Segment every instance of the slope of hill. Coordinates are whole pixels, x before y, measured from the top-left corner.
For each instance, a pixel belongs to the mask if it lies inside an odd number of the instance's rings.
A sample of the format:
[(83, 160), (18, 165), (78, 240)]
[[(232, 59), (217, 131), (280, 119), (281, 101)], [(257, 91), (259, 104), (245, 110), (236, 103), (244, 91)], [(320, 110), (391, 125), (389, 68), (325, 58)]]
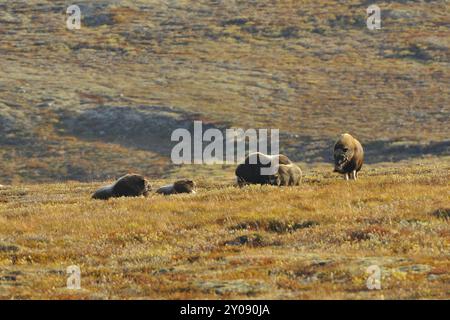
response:
[[(394, 299), (449, 298), (449, 257), (450, 87), (450, 33), (448, 1), (377, 1), (382, 11), (382, 29), (371, 31), (366, 28), (366, 9), (372, 1), (285, 0), (281, 1), (199, 0), (78, 1), (83, 18), (81, 30), (66, 29), (66, 9), (72, 2), (59, 0), (0, 1), (0, 298), (163, 298), (306, 299), (317, 298)], [(177, 128), (191, 129), (194, 120), (202, 120), (208, 128), (280, 128), (281, 150), (301, 165), (306, 177), (300, 187), (284, 188), (252, 186), (240, 189), (233, 186), (233, 165), (172, 165), (170, 133)], [(147, 175), (155, 188), (178, 177), (190, 177), (199, 182), (198, 194), (97, 201), (88, 198), (98, 186), (131, 170)], [(330, 170), (332, 143), (341, 132), (350, 132), (365, 144), (366, 162), (358, 182), (345, 182)], [(82, 290), (66, 290), (66, 267), (77, 264), (81, 269)], [(366, 269), (377, 264), (382, 270), (382, 291), (366, 289)]]
[(84, 181), (106, 179), (128, 171), (138, 171), (153, 177), (170, 175), (175, 169), (169, 161), (170, 131), (178, 127), (189, 127), (196, 118), (216, 127), (280, 128), (282, 150), (295, 160), (310, 163), (329, 162), (331, 145), (337, 134), (348, 130), (365, 143), (370, 163), (402, 160), (427, 155), (440, 156), (449, 154), (449, 111), (450, 94), (448, 1), (382, 1), (377, 3), (382, 11), (382, 30), (370, 31), (365, 25), (367, 1), (355, 0), (336, 3), (332, 1), (168, 1), (79, 1), (83, 17), (81, 30), (68, 30), (65, 23), (68, 1), (0, 1), (0, 179), (2, 183), (79, 180)]
[[(0, 189), (0, 298), (29, 299), (127, 299), (131, 298), (172, 299), (226, 298), (231, 299), (445, 299), (449, 297), (450, 265), (450, 205), (448, 196), (450, 167), (439, 162), (431, 162), (421, 166), (416, 164), (392, 168), (366, 167), (358, 182), (346, 182), (331, 175), (328, 169), (309, 171), (302, 187), (284, 188), (254, 186), (242, 189), (232, 187), (232, 171), (218, 181), (210, 178), (200, 180), (198, 194), (166, 197), (154, 194), (147, 198), (117, 199), (105, 201), (86, 200), (100, 184), (74, 183), (29, 185)], [(81, 270), (81, 290), (66, 289), (66, 267), (77, 264)], [(367, 269), (371, 264), (381, 267), (381, 290), (367, 290)], [(152, 181), (155, 188), (170, 181)]]

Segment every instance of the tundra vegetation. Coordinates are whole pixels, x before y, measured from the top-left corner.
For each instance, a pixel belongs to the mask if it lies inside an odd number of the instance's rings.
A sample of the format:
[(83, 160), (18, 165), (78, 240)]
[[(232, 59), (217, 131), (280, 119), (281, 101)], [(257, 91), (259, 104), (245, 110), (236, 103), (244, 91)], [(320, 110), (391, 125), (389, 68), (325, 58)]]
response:
[[(25, 1), (0, 1), (0, 275), (0, 298), (102, 299), (107, 298), (170, 298), (303, 299), (324, 298), (387, 299), (449, 298), (450, 294), (449, 168), (450, 45), (447, 1), (376, 1), (382, 12), (382, 29), (370, 31), (366, 26), (367, 1), (290, 0), (278, 1), (168, 1), (164, 0), (78, 1), (83, 17), (81, 30), (66, 30), (67, 1), (29, 0)], [(280, 130), (280, 152), (290, 157), (303, 171), (302, 184), (294, 187), (255, 186), (233, 187), (235, 166), (175, 165), (170, 162), (171, 134), (177, 127), (190, 129), (195, 119), (212, 128), (274, 128)], [(198, 193), (91, 201), (92, 192), (132, 171), (147, 176), (154, 189), (185, 177), (196, 181)], [(365, 147), (365, 163), (357, 181), (345, 181), (333, 171), (333, 144), (344, 131), (353, 134)], [(381, 266), (381, 290), (367, 290), (365, 270), (371, 265)], [(81, 267), (81, 290), (66, 289), (66, 267), (73, 265)]]
[[(394, 299), (448, 298), (450, 275), (450, 206), (449, 195), (450, 167), (439, 160), (402, 165), (366, 166), (358, 181), (346, 181), (332, 173), (329, 167), (309, 169), (300, 186), (284, 187), (252, 185), (242, 188), (232, 186), (234, 180), (232, 167), (225, 176), (220, 168), (216, 179), (212, 174), (198, 181), (197, 193), (166, 196), (153, 193), (148, 197), (111, 199), (107, 201), (89, 200), (91, 192), (103, 184), (96, 183), (32, 184), (0, 189), (0, 298), (104, 299), (109, 298), (158, 298), (311, 299), (315, 298)], [(66, 289), (66, 267), (77, 264), (81, 270), (81, 291)], [(368, 290), (366, 268), (377, 264), (381, 269), (381, 290)], [(152, 181), (154, 186), (168, 184), (170, 180)]]
[(366, 25), (367, 1), (355, 0), (341, 2), (321, 0), (247, 1), (169, 1), (165, 0), (77, 1), (83, 16), (81, 30), (68, 30), (65, 25), (67, 1), (30, 0), (26, 2), (0, 1), (0, 183), (113, 180), (119, 172), (136, 172), (155, 177), (168, 177), (179, 168), (170, 162), (171, 134), (177, 128), (191, 128), (194, 119), (216, 128), (280, 128), (280, 151), (295, 161), (321, 163), (333, 161), (330, 149), (340, 133), (349, 132), (364, 144), (368, 163), (396, 161), (431, 155), (449, 155), (449, 118), (450, 95), (448, 3), (444, 1), (376, 1), (382, 12), (382, 29), (370, 31)]

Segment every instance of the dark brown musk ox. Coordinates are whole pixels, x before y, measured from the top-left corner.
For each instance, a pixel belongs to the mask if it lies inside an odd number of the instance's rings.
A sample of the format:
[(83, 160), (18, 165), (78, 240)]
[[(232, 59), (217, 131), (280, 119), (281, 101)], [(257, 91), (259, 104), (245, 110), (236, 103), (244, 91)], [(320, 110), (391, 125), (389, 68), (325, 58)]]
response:
[(151, 191), (151, 187), (149, 183), (143, 176), (136, 174), (128, 174), (118, 179), (115, 183), (110, 185), (102, 187), (95, 192), (92, 196), (93, 199), (106, 200), (110, 198), (123, 197), (129, 197), (148, 196), (149, 192)]
[(344, 178), (347, 180), (350, 178), (356, 180), (359, 172), (363, 164), (364, 157), (364, 153), (363, 148), (360, 142), (349, 134), (344, 132), (339, 138), (335, 144), (334, 149), (334, 171), (339, 173), (344, 174)]
[(300, 185), (302, 178), (302, 170), (297, 165), (293, 164), (283, 165), (285, 164), (280, 164), (277, 168), (276, 173), (270, 177), (271, 181), (271, 184), (279, 186), (296, 186)]
[(235, 171), (235, 173), (238, 185), (241, 187), (247, 184), (271, 184), (273, 179), (272, 179), (271, 175), (262, 174), (261, 169), (271, 167), (274, 161), (278, 160), (278, 164), (288, 165), (292, 163), (290, 159), (286, 156), (282, 154), (274, 155), (267, 155), (259, 152), (255, 152), (250, 154), (246, 157), (244, 162), (238, 165)]
[(166, 195), (185, 193), (196, 193), (195, 188), (196, 188), (196, 184), (194, 181), (186, 179), (182, 179), (184, 180), (179, 180), (175, 182), (172, 184), (161, 187), (156, 191), (156, 193)]

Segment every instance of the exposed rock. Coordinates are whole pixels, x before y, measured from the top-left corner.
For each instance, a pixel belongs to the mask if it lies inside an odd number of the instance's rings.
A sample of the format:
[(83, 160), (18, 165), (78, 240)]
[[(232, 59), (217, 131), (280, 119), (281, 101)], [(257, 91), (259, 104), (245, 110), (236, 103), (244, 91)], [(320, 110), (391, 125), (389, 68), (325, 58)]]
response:
[(300, 229), (309, 228), (318, 225), (318, 222), (310, 220), (304, 221), (285, 221), (273, 219), (268, 220), (254, 221), (245, 221), (231, 227), (231, 229), (263, 230), (278, 233), (284, 233), (293, 232)]
[(423, 273), (427, 272), (431, 270), (431, 267), (427, 265), (419, 264), (415, 265), (411, 265), (399, 267), (398, 270), (402, 272), (408, 272)]
[(304, 284), (308, 284), (313, 283), (319, 281), (319, 277), (315, 274), (310, 276), (309, 276), (299, 279), (300, 283)]
[(383, 14), (386, 18), (390, 18), (398, 20), (403, 19), (410, 19), (416, 17), (418, 17), (418, 13), (416, 11), (406, 10), (402, 10), (397, 9), (393, 10), (384, 10)]
[(217, 294), (221, 295), (228, 294), (243, 294), (250, 295), (260, 293), (268, 290), (267, 286), (263, 283), (249, 283), (243, 280), (232, 280), (228, 281), (199, 281), (193, 284), (198, 288), (206, 292), (213, 291)]
[(256, 246), (254, 247), (262, 246), (264, 245), (264, 241), (262, 236), (258, 234), (253, 234), (251, 235), (245, 235), (241, 236), (229, 241), (227, 241), (223, 244), (228, 245), (232, 245), (236, 246), (243, 245)]

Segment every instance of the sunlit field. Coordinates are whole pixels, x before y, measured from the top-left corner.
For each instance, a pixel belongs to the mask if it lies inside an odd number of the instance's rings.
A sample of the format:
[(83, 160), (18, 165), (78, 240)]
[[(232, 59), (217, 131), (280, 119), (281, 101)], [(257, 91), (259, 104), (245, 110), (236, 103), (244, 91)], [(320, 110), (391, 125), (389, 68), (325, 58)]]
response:
[[(450, 35), (448, 1), (375, 1), (381, 11), (381, 30), (367, 29), (367, 7), (373, 2), (362, 0), (247, 0), (79, 0), (81, 30), (67, 29), (67, 8), (73, 1), (58, 0), (0, 1), (0, 299), (450, 299)], [(294, 187), (235, 186), (234, 165), (176, 165), (171, 158), (171, 134), (179, 128), (191, 130), (196, 119), (206, 128), (278, 129), (280, 151), (300, 166), (304, 175), (302, 185)], [(357, 181), (346, 181), (333, 171), (333, 146), (338, 136), (347, 131), (364, 146), (365, 162)], [(149, 197), (91, 200), (92, 192), (129, 172), (145, 175), (154, 188)], [(197, 194), (164, 196), (155, 194), (156, 188), (183, 178), (194, 180), (198, 186)], [(67, 267), (75, 265), (81, 269), (81, 290), (67, 289)], [(381, 290), (370, 290), (367, 285), (370, 265), (381, 269)]]
[[(0, 190), (0, 298), (103, 299), (197, 299), (201, 298), (240, 299), (399, 299), (448, 298), (450, 293), (450, 225), (449, 174), (450, 162), (429, 160), (411, 165), (366, 168), (358, 181), (345, 181), (324, 168), (307, 170), (303, 185), (296, 187), (249, 186), (241, 189), (233, 185), (232, 174), (218, 181), (212, 178), (200, 179), (198, 194), (165, 196), (153, 194), (146, 198), (120, 198), (107, 201), (91, 200), (89, 195), (100, 185), (83, 183), (23, 185)], [(66, 267), (77, 264), (81, 270), (81, 290), (66, 289)], [(378, 265), (382, 271), (381, 290), (369, 290), (366, 285), (368, 275), (365, 270), (371, 265)], [(168, 181), (152, 181), (155, 187)]]

